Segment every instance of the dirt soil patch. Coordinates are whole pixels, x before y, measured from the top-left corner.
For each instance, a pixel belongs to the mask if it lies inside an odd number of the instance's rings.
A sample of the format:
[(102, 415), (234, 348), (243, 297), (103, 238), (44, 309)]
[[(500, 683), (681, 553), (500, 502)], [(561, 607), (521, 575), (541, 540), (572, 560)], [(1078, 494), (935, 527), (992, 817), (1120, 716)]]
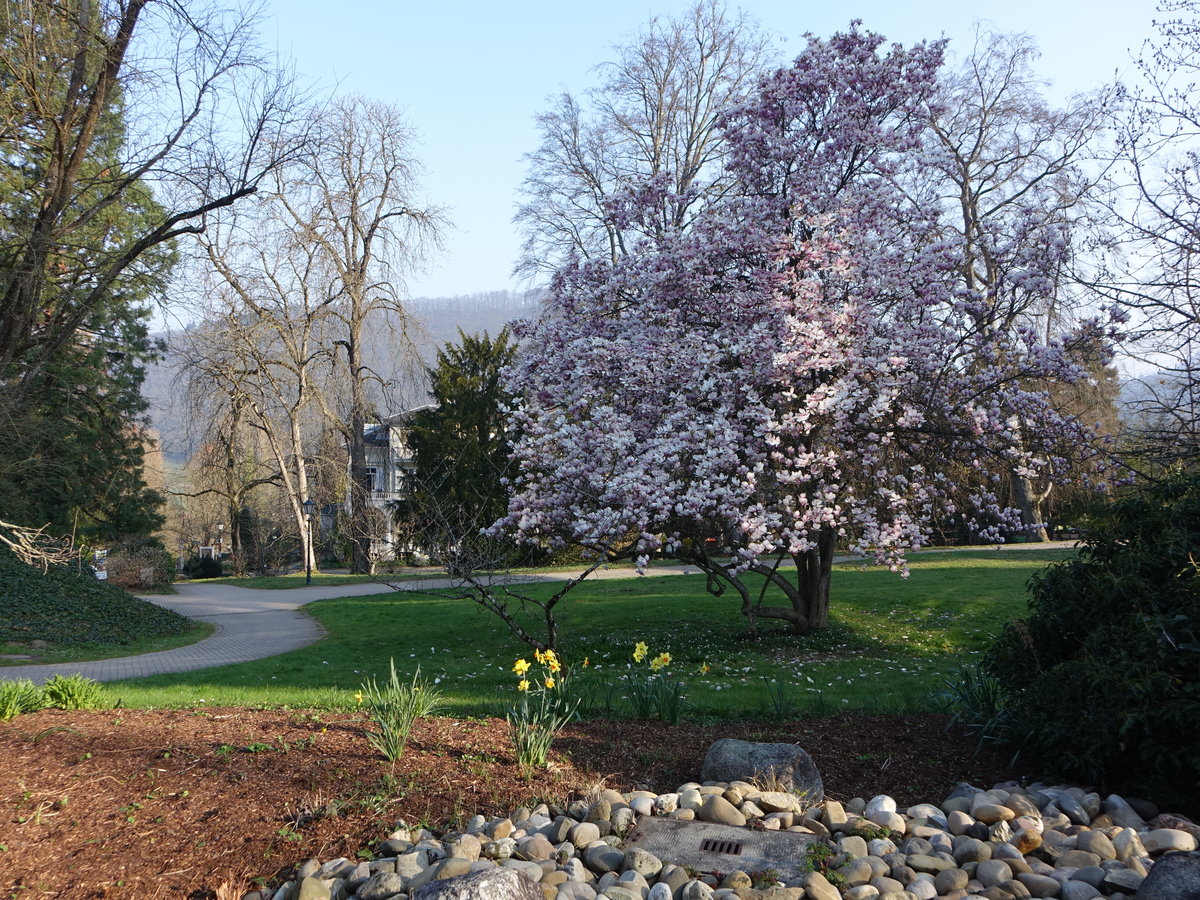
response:
[(514, 761), (503, 721), (435, 718), (419, 723), (402, 761), (393, 766), (376, 757), (363, 736), (361, 715), (322, 712), (210, 709), (172, 710), (44, 711), (0, 726), (0, 890), (14, 897), (228, 899), (265, 884), (273, 887), (304, 859), (356, 858), (403, 820), (436, 830), (463, 825), (474, 814), (507, 814), (516, 806), (575, 799), (601, 785), (625, 790), (640, 786), (663, 793), (698, 777), (707, 746), (720, 737), (797, 743), (812, 753), (829, 793), (836, 800), (890, 794), (904, 807), (922, 801), (939, 802), (959, 780), (982, 786), (1029, 776), (1000, 755), (974, 755), (975, 741), (936, 715), (851, 715), (799, 722), (668, 726), (654, 721), (598, 721), (571, 725), (556, 743), (551, 770), (527, 782)]

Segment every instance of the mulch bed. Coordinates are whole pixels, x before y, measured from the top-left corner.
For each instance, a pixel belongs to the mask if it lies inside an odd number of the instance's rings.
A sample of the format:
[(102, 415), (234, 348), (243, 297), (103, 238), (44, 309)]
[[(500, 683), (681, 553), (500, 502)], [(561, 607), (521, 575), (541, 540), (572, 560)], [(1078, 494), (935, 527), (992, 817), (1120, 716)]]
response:
[(936, 715), (848, 715), (816, 720), (669, 726), (649, 721), (596, 721), (571, 725), (556, 742), (551, 770), (526, 782), (515, 762), (502, 720), (432, 718), (418, 723), (403, 759), (393, 766), (376, 756), (363, 736), (361, 715), (281, 710), (117, 710), (81, 712), (44, 711), (0, 726), (0, 891), (41, 897), (230, 900), (263, 883), (275, 885), (305, 858), (353, 857), (392, 830), (399, 819), (436, 830), (465, 823), (472, 814), (506, 814), (517, 806), (574, 799), (600, 786), (668, 791), (698, 777), (707, 746), (718, 737), (795, 742), (810, 752), (823, 776), (827, 794), (836, 799), (891, 794), (902, 807), (924, 801), (939, 802), (959, 780), (982, 786), (1031, 776), (1005, 754), (975, 754), (975, 740)]

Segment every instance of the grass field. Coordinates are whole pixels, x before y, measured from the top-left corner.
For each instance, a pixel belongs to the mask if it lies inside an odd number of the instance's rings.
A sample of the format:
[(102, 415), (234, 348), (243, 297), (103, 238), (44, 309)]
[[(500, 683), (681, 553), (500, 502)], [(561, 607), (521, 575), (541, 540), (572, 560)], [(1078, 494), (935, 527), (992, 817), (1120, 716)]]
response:
[[(757, 641), (750, 640), (735, 598), (709, 596), (701, 576), (676, 576), (587, 581), (560, 604), (560, 653), (573, 667), (575, 682), (597, 704), (619, 705), (621, 675), (629, 672), (634, 643), (645, 640), (653, 655), (666, 650), (673, 658), (668, 671), (685, 682), (689, 716), (779, 715), (847, 709), (887, 711), (932, 708), (945, 679), (978, 656), (1002, 625), (1025, 611), (1025, 584), (1030, 574), (1072, 551), (984, 551), (916, 555), (907, 580), (879, 568), (846, 563), (835, 568), (830, 628), (808, 636), (796, 636), (770, 621), (764, 623)], [(353, 706), (353, 694), (365, 678), (385, 674), (390, 656), (404, 675), (420, 669), (445, 695), (445, 710), (459, 716), (502, 712), (514, 695), (513, 661), (530, 653), (496, 618), (467, 602), (394, 592), (317, 603), (306, 608), (326, 629), (329, 637), (308, 648), (258, 662), (113, 684), (108, 691), (130, 706)], [(529, 591), (553, 591), (553, 586), (540, 584)]]

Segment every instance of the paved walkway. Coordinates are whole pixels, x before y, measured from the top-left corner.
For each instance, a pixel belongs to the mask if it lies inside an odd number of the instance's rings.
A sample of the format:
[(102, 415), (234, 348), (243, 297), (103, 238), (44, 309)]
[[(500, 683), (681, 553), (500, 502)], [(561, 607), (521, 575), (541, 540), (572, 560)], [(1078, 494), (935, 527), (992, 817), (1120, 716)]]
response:
[[(177, 583), (175, 595), (147, 595), (142, 598), (191, 618), (214, 624), (217, 629), (211, 637), (181, 648), (133, 656), (86, 662), (0, 667), (0, 680), (29, 679), (40, 685), (56, 675), (80, 674), (102, 682), (180, 672), (258, 660), (308, 646), (323, 637), (321, 625), (299, 608), (313, 601), (387, 593), (394, 587), (402, 591), (434, 591), (449, 584), (447, 578), (393, 583), (365, 583), (268, 590), (216, 584)], [(564, 581), (578, 573), (566, 572), (522, 577), (526, 581)], [(623, 578), (631, 575), (629, 568), (597, 570), (591, 578)], [(676, 566), (651, 569), (651, 574), (679, 574), (691, 567)]]
[[(313, 601), (385, 593), (394, 588), (403, 591), (434, 591), (449, 584), (446, 578), (393, 583), (364, 583), (270, 590), (211, 584), (177, 583), (176, 594), (146, 596), (142, 598), (217, 627), (215, 633), (207, 639), (176, 649), (128, 657), (77, 663), (0, 667), (0, 680), (29, 679), (40, 685), (57, 674), (79, 674), (103, 682), (161, 674), (182, 672), (267, 658), (310, 645), (324, 636), (320, 624), (299, 609)], [(667, 565), (647, 568), (646, 575), (659, 576), (697, 573), (693, 566)], [(623, 566), (596, 570), (589, 579), (629, 578), (633, 570)], [(580, 573), (568, 571), (519, 577), (520, 581), (566, 581)], [(1042, 544), (1009, 545), (1011, 549), (1052, 549), (1073, 545), (1073, 541)]]

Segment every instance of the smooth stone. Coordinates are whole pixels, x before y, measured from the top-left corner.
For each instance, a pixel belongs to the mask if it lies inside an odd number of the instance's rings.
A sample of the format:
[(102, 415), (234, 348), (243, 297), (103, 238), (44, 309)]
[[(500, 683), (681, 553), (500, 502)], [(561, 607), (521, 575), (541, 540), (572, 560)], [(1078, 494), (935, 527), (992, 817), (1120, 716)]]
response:
[(1103, 801), (1103, 810), (1117, 826), (1132, 828), (1136, 830), (1147, 830), (1146, 822), (1122, 796), (1111, 794)]
[(896, 801), (891, 797), (887, 795), (877, 795), (867, 802), (863, 810), (863, 814), (870, 818), (872, 813), (880, 812), (895, 813), (897, 809)]
[(1125, 827), (1112, 838), (1113, 844), (1119, 860), (1126, 861), (1134, 857), (1143, 857), (1148, 855), (1136, 831), (1131, 827)]
[(840, 827), (846, 825), (848, 821), (848, 817), (842, 804), (838, 801), (826, 799), (824, 802), (819, 821), (832, 831), (839, 830)]
[(664, 864), (658, 857), (638, 848), (633, 848), (625, 850), (624, 866), (626, 870), (630, 870), (649, 880), (657, 877), (662, 870)]
[(610, 801), (606, 799), (598, 799), (589, 810), (585, 821), (596, 823), (603, 821), (610, 821), (612, 813), (612, 805)]
[(922, 854), (908, 855), (907, 864), (919, 873), (923, 872), (935, 875), (944, 870), (955, 868), (955, 863), (933, 856)]
[(1013, 878), (1013, 872), (1003, 860), (991, 859), (978, 862), (975, 869), (974, 876), (985, 888), (998, 885)]
[(1102, 861), (1116, 859), (1117, 855), (1115, 847), (1107, 835), (1100, 831), (1088, 830), (1080, 833), (1077, 837), (1077, 849), (1088, 851), (1098, 856)]
[(357, 888), (356, 894), (359, 900), (385, 900), (405, 890), (409, 885), (409, 879), (395, 873), (384, 873), (374, 875)]
[(1106, 873), (1104, 869), (1098, 866), (1081, 867), (1071, 874), (1071, 880), (1083, 881), (1088, 883), (1095, 887), (1099, 888), (1103, 881)]
[(1056, 802), (1061, 812), (1065, 814), (1072, 823), (1078, 825), (1089, 825), (1091, 819), (1078, 799), (1068, 791), (1063, 791), (1058, 796)]
[(488, 859), (497, 860), (502, 860), (510, 858), (516, 850), (516, 841), (511, 838), (507, 837), (498, 840), (490, 841), (483, 845), (481, 849), (481, 856)]
[(936, 874), (933, 882), (938, 895), (948, 894), (954, 891), (964, 890), (968, 884), (969, 878), (964, 870), (957, 868), (943, 870)]
[(698, 818), (705, 822), (738, 826), (745, 826), (747, 818), (723, 797), (716, 795), (710, 795), (704, 802), (697, 814)]
[(875, 876), (868, 883), (873, 887), (883, 896), (889, 893), (903, 891), (905, 887), (903, 883), (887, 876)]
[(679, 807), (679, 803), (680, 795), (676, 793), (667, 793), (657, 797), (652, 804), (655, 815), (665, 816), (672, 812)]
[(738, 870), (734, 870), (724, 877), (720, 884), (720, 888), (733, 890), (748, 889), (752, 887), (752, 881), (748, 873)]
[(1059, 896), (1062, 900), (1091, 900), (1102, 895), (1099, 890), (1086, 882), (1070, 880), (1061, 884)]
[(653, 885), (650, 889), (646, 896), (646, 900), (672, 900), (673, 895), (672, 888), (666, 884), (661, 882)]
[(597, 874), (602, 874), (612, 872), (619, 872), (624, 863), (625, 855), (622, 851), (603, 843), (593, 843), (584, 850), (584, 862), (590, 870)]
[(592, 822), (579, 822), (571, 827), (569, 835), (569, 840), (576, 848), (583, 847), (601, 838), (600, 831), (597, 825)]
[(654, 809), (654, 799), (647, 797), (633, 797), (629, 802), (631, 808), (637, 816), (649, 816), (653, 815)]
[(637, 820), (637, 814), (627, 806), (620, 806), (620, 808), (612, 810), (612, 829), (614, 833), (622, 835), (629, 832)]
[[(703, 882), (696, 880), (691, 880), (682, 889), (680, 893), (680, 900), (712, 900), (713, 896), (713, 889)], [(840, 895), (835, 894), (831, 900), (840, 900)]]
[(299, 881), (294, 900), (330, 900), (331, 896), (330, 888), (321, 880), (312, 876), (306, 876)]
[(845, 835), (839, 840), (838, 845), (839, 851), (849, 859), (856, 859), (869, 856), (869, 852), (866, 841), (861, 836), (855, 835)]
[(480, 858), (482, 847), (481, 843), (473, 833), (464, 833), (448, 847), (448, 854), (453, 857), (459, 857), (474, 861)]
[(781, 812), (793, 812), (798, 810), (800, 805), (797, 797), (793, 794), (774, 791), (761, 792), (753, 799), (756, 804), (768, 813)]
[(554, 844), (543, 834), (534, 834), (518, 842), (514, 856), (531, 861), (536, 861), (552, 859), (555, 854)]
[(595, 889), (589, 884), (577, 881), (570, 881), (558, 886), (556, 894), (555, 900), (596, 900), (597, 895)]
[(1160, 828), (1140, 833), (1140, 839), (1147, 852), (1153, 854), (1168, 851), (1190, 852), (1196, 850), (1197, 846), (1196, 838), (1184, 831), (1174, 829)]
[(838, 874), (851, 886), (869, 883), (875, 875), (874, 870), (865, 856), (853, 858), (837, 869)]
[(646, 892), (639, 886), (627, 883), (624, 884), (618, 883), (610, 886), (604, 892), (607, 897), (611, 900), (643, 900)]
[(993, 825), (1001, 821), (1011, 821), (1015, 816), (1015, 812), (1008, 807), (1000, 804), (985, 803), (977, 805), (973, 811), (974, 818), (988, 825)]
[(698, 810), (702, 804), (704, 795), (697, 789), (687, 789), (678, 792), (680, 808), (692, 810)]
[(1027, 888), (1033, 897), (1046, 898), (1055, 896), (1059, 890), (1059, 881), (1047, 875), (1030, 872), (1018, 874), (1015, 879)]
[(905, 814), (912, 820), (922, 820), (944, 830), (948, 830), (948, 823), (946, 814), (935, 805), (928, 803), (921, 803), (908, 808)]
[(951, 834), (958, 836), (966, 833), (967, 829), (974, 825), (975, 821), (967, 812), (959, 810), (951, 810), (946, 816), (947, 825)]
[(1056, 868), (1082, 868), (1090, 866), (1099, 866), (1100, 858), (1095, 854), (1083, 850), (1071, 849), (1063, 852), (1056, 862)]
[(844, 892), (843, 896), (844, 900), (876, 900), (879, 896), (879, 892), (873, 887), (869, 885), (859, 885), (850, 888)]
[(834, 886), (830, 884), (823, 874), (816, 872), (811, 872), (804, 877), (803, 886), (807, 897), (813, 900), (841, 900), (841, 894)]
[(297, 880), (301, 880), (307, 877), (316, 877), (320, 871), (321, 865), (319, 860), (314, 858), (304, 861), (297, 870), (296, 875)]
[(990, 859), (993, 853), (991, 845), (974, 838), (961, 838), (956, 844), (952, 854), (953, 858), (960, 864), (971, 862), (978, 862)]

